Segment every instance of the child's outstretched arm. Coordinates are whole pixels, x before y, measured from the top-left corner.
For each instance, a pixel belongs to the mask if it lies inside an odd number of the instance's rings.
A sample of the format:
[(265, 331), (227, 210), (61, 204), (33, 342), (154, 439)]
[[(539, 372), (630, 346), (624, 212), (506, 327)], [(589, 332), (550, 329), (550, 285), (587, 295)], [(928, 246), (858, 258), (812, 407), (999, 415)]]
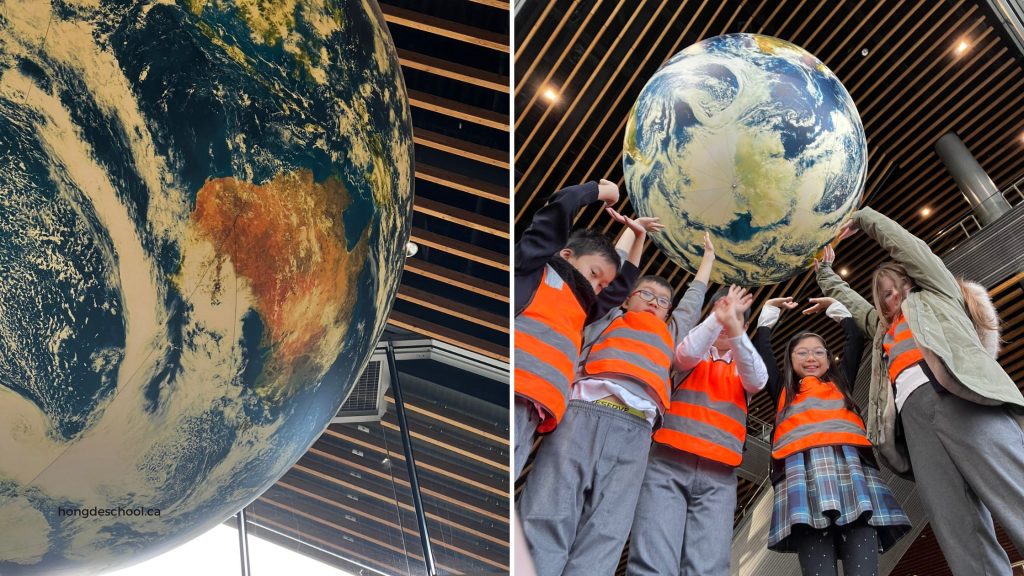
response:
[(832, 264), (835, 258), (835, 252), (830, 245), (826, 246), (822, 260), (815, 259), (816, 279), (819, 287), (823, 294), (840, 302), (848, 309), (857, 325), (866, 338), (873, 340), (878, 323), (878, 315), (873, 305), (854, 290), (832, 269)]
[(859, 229), (877, 242), (895, 261), (904, 266), (917, 285), (924, 289), (941, 294), (954, 299), (962, 299), (959, 286), (955, 279), (938, 256), (934, 254), (925, 242), (910, 233), (896, 222), (866, 206), (856, 211), (850, 221), (841, 229), (840, 238), (844, 238), (853, 234)]
[(742, 386), (748, 394), (753, 394), (763, 389), (768, 381), (768, 374), (765, 364), (746, 333), (744, 327), (744, 315), (753, 303), (753, 295), (736, 286), (731, 286), (727, 297), (728, 303), (728, 309), (724, 315), (722, 322), (731, 342), (731, 352)]
[(570, 235), (574, 218), (581, 208), (599, 200), (610, 206), (619, 200), (618, 185), (603, 179), (599, 182), (590, 181), (584, 184), (567, 187), (552, 194), (547, 203), (534, 214), (530, 225), (524, 232), (514, 247), (515, 261), (515, 273), (520, 274), (527, 274), (542, 267), (556, 254), (565, 247)]
[(672, 313), (669, 325), (674, 342), (678, 344), (691, 330), (697, 323), (706, 293), (715, 258), (714, 248), (709, 234), (705, 231), (704, 240), (704, 252), (697, 273)]
[(699, 324), (690, 330), (676, 349), (674, 366), (677, 371), (684, 373), (690, 371), (703, 359), (716, 339), (723, 329), (723, 325), (720, 320), (729, 310), (727, 299), (722, 298), (716, 302), (712, 312)]
[(845, 378), (848, 390), (852, 393), (864, 347), (864, 335), (857, 323), (852, 317), (851, 312), (840, 302), (833, 298), (822, 297), (809, 299), (814, 304), (803, 311), (803, 314), (815, 314), (823, 309), (828, 317), (840, 323), (843, 329), (845, 337), (845, 343), (843, 355), (839, 368), (840, 372)]
[(634, 219), (624, 216), (608, 206), (605, 211), (615, 220), (625, 226), (625, 230), (615, 246), (616, 250), (627, 255), (625, 260), (639, 267), (647, 234), (660, 231), (664, 229), (659, 217), (643, 217)]
[(625, 256), (621, 267), (616, 277), (605, 289), (598, 293), (596, 301), (588, 315), (587, 322), (589, 324), (603, 317), (611, 310), (620, 305), (629, 297), (629, 293), (639, 276), (639, 261), (642, 256), (644, 242), (648, 233), (660, 231), (663, 227), (657, 217), (647, 217), (632, 219), (621, 215), (611, 208), (607, 209), (612, 218), (624, 224), (626, 228), (622, 236), (616, 244), (616, 251)]
[(792, 297), (771, 298), (765, 302), (759, 315), (753, 340), (753, 344), (767, 370), (767, 387), (772, 397), (773, 401), (777, 402), (782, 386), (782, 382), (778, 364), (771, 346), (770, 338), (774, 328), (784, 310), (790, 310), (796, 307), (797, 303), (793, 301)]

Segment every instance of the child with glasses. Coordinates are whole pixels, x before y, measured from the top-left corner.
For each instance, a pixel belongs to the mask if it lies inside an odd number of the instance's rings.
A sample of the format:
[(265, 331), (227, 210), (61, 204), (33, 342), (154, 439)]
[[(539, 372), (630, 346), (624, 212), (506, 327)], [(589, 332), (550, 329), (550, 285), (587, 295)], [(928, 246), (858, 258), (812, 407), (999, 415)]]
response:
[(675, 349), (673, 385), (670, 404), (661, 427), (654, 433), (631, 529), (627, 575), (648, 575), (679, 574), (684, 576), (728, 574), (737, 486), (736, 468), (741, 462), (746, 430), (747, 403), (750, 396), (763, 388), (767, 380), (765, 367), (745, 332), (753, 296), (734, 286), (717, 291), (711, 301), (712, 311), (703, 322), (690, 330)]
[[(539, 575), (586, 575), (613, 574), (628, 536), (649, 450), (652, 429), (659, 426), (670, 401), (672, 356), (676, 343), (689, 332), (699, 316), (715, 256), (709, 236), (705, 235), (703, 257), (697, 273), (674, 311), (671, 307), (673, 292), (670, 282), (656, 276), (640, 277), (623, 304), (586, 328), (579, 368), (567, 411), (558, 428), (541, 444), (518, 506), (526, 537)], [(636, 264), (641, 260), (644, 237), (628, 226), (615, 248), (628, 252), (627, 261)]]
[(769, 339), (782, 311), (798, 305), (789, 297), (767, 300), (759, 317), (754, 343), (768, 370), (767, 388), (777, 409), (773, 431), (770, 476), (775, 493), (768, 542), (769, 550), (798, 553), (803, 575), (837, 575), (837, 561), (842, 559), (845, 575), (856, 576), (878, 574), (880, 552), (890, 549), (910, 528), (910, 521), (881, 476), (852, 394), (863, 347), (863, 334), (845, 306), (831, 298), (813, 298), (804, 315), (822, 311), (841, 324), (846, 337), (841, 363), (835, 363), (824, 339), (815, 333), (797, 332), (786, 345), (781, 375)]

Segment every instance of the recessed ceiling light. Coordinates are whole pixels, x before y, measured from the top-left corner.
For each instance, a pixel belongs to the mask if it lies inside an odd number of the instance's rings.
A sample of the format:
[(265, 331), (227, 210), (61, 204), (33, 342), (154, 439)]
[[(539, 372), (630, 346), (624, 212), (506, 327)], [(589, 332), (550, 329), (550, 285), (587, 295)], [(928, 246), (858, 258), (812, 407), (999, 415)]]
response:
[(550, 88), (546, 88), (542, 93), (542, 97), (546, 100), (553, 103), (558, 101), (558, 94), (554, 90)]
[(865, 57), (869, 54), (869, 49), (867, 48), (863, 48), (861, 52), (861, 55)]
[(930, 215), (931, 211), (929, 207), (923, 207), (920, 212), (923, 217), (927, 217)]
[(841, 268), (839, 272), (841, 276), (845, 276), (844, 277), (848, 275), (848, 270), (845, 268)]
[(969, 49), (970, 45), (965, 41), (961, 40), (957, 46), (956, 51), (957, 55), (961, 55)]

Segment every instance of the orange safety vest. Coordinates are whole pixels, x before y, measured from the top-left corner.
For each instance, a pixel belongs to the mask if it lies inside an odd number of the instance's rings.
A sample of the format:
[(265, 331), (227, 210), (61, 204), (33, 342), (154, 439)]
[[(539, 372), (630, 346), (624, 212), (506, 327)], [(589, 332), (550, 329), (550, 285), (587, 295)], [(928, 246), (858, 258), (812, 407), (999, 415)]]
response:
[(614, 374), (621, 375), (644, 384), (663, 409), (669, 405), (670, 375), (673, 353), (673, 340), (666, 322), (649, 312), (627, 312), (612, 321), (592, 346), (584, 366), (585, 373), (589, 375)]
[(899, 317), (893, 322), (883, 339), (883, 346), (887, 359), (888, 371), (891, 382), (895, 383), (900, 373), (909, 367), (923, 360), (923, 355), (914, 340), (908, 324), (904, 315), (900, 313)]
[(734, 363), (720, 360), (703, 359), (672, 394), (672, 401), (664, 419), (663, 427), (654, 433), (653, 440), (665, 445), (734, 467), (741, 463), (746, 435), (747, 399)]
[(515, 360), (514, 383), (515, 393), (536, 402), (553, 417), (544, 419), (537, 428), (538, 432), (548, 432), (554, 429), (566, 411), (570, 387), (579, 358), (586, 313), (569, 286), (549, 264), (545, 269), (540, 283), (530, 304), (515, 319)]
[(871, 446), (866, 434), (866, 429), (860, 416), (846, 407), (842, 394), (833, 382), (824, 382), (813, 376), (802, 378), (796, 397), (784, 419), (779, 419), (787, 403), (781, 399), (777, 410), (772, 453), (772, 458), (780, 460), (809, 448), (833, 445)]

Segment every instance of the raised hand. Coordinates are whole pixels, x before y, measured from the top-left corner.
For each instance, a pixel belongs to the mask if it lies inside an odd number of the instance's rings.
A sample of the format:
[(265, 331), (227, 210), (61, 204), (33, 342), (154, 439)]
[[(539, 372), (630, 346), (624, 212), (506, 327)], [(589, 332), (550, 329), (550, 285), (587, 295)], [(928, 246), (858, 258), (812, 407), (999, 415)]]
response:
[(715, 252), (713, 244), (709, 232), (705, 231), (703, 239), (704, 245), (704, 254), (705, 256), (709, 255), (714, 256)]
[(724, 325), (729, 317), (733, 316), (731, 309), (731, 304), (727, 296), (721, 298), (715, 302), (712, 310), (719, 322)]
[(750, 307), (753, 301), (753, 295), (747, 290), (732, 284), (729, 289), (728, 297), (733, 306), (734, 312), (741, 317)]
[(844, 223), (837, 238), (839, 240), (841, 240), (851, 236), (857, 232), (859, 228), (852, 218)]
[(744, 313), (751, 307), (753, 300), (753, 295), (746, 290), (734, 285), (729, 288), (727, 298), (729, 302), (729, 308), (725, 312), (725, 317), (719, 317), (726, 330), (730, 337), (734, 337), (739, 335), (743, 332), (744, 318)]
[(610, 216), (615, 221), (625, 225), (626, 223), (626, 217), (621, 214), (610, 206), (606, 206), (605, 210)]
[(798, 303), (794, 301), (792, 297), (777, 297), (765, 301), (764, 306), (773, 306), (785, 310), (791, 310), (798, 306)]
[(630, 226), (638, 235), (641, 229), (647, 233), (659, 232), (664, 229), (664, 225), (660, 223), (660, 217), (641, 217), (633, 220), (633, 222), (637, 228)]
[(822, 257), (820, 261), (816, 258), (814, 260), (814, 267), (816, 272), (818, 271), (821, 265), (830, 265), (834, 262), (835, 258), (835, 252), (831, 244), (825, 246)]
[(817, 297), (808, 299), (813, 305), (802, 311), (803, 314), (808, 315), (817, 313), (826, 310), (831, 305), (837, 301), (833, 298), (827, 297)]

